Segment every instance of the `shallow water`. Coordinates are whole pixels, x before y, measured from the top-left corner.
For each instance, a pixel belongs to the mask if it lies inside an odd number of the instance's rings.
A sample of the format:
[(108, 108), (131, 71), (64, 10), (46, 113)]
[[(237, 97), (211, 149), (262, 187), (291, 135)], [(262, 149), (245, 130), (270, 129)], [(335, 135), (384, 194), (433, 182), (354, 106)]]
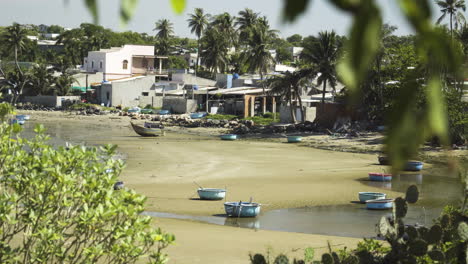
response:
[[(355, 203), (351, 200), (349, 204), (334, 206), (320, 206), (290, 209), (282, 209), (263, 212), (255, 219), (239, 218), (228, 218), (224, 215), (198, 216), (182, 215), (157, 212), (146, 212), (146, 214), (157, 217), (173, 218), (199, 221), (213, 224), (258, 229), (342, 236), (359, 237), (374, 237), (376, 234), (374, 226), (382, 216), (390, 215), (392, 211), (370, 211), (365, 209), (365, 205)], [(409, 185), (416, 184), (420, 191), (420, 201), (414, 206), (410, 206), (408, 215), (404, 221), (408, 224), (431, 224), (432, 220), (438, 216), (445, 204), (457, 204), (461, 191), (459, 182), (457, 178), (443, 177), (429, 170), (424, 170), (424, 174), (412, 173), (406, 173), (395, 176), (392, 182), (370, 182), (360, 174), (356, 174), (356, 178), (363, 186), (363, 192), (366, 186), (379, 188), (384, 192), (388, 190), (404, 192)], [(68, 141), (76, 144), (91, 145), (102, 144), (112, 138), (112, 142), (116, 144), (120, 142), (146, 142), (154, 142), (154, 139), (140, 137), (128, 132), (132, 129), (125, 126), (119, 127), (102, 125), (83, 124), (77, 125), (72, 121), (60, 123), (45, 122), (47, 132), (51, 137), (51, 144), (62, 146)], [(163, 143), (204, 141), (208, 143), (214, 140), (219, 141), (218, 137), (210, 137), (194, 135), (168, 133), (165, 137), (158, 138), (157, 141)], [(24, 138), (33, 136), (32, 130), (37, 120), (33, 120), (25, 124)], [(239, 146), (238, 155), (242, 155), (243, 148)]]

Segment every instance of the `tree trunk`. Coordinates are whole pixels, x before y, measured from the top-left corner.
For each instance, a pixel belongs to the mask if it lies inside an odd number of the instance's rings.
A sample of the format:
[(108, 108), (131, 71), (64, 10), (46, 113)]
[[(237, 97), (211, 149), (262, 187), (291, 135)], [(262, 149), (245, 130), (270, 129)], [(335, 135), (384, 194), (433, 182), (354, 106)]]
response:
[(453, 24), (452, 19), (452, 13), (450, 13), (450, 32), (452, 40), (453, 38), (453, 33), (452, 22)]
[(304, 122), (304, 111), (303, 107), (302, 100), (298, 92), (299, 91), (295, 89), (296, 93), (296, 95), (298, 99), (301, 115), (301, 120), (298, 121), (303, 122)]
[(195, 68), (195, 76), (197, 76), (199, 62), (200, 46), (200, 37), (198, 37), (197, 46), (198, 47), (197, 50), (197, 56)]
[(293, 124), (294, 123), (296, 123), (295, 110), (293, 107), (292, 99), (292, 95), (290, 91), (289, 93), (289, 97), (290, 111), (291, 116)]
[(323, 83), (322, 99), (322, 104), (321, 109), (322, 107), (322, 113), (324, 109), (325, 98), (326, 88), (326, 80), (324, 80)]

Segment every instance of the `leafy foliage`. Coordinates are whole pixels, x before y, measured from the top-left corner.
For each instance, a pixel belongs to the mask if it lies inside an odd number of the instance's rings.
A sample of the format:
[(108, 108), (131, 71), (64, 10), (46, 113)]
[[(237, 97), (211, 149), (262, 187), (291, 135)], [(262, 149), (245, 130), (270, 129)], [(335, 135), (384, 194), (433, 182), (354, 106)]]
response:
[(123, 167), (123, 163), (112, 158), (115, 153), (116, 146), (106, 146), (99, 149), (76, 146), (66, 149), (62, 147), (54, 148), (46, 143), (48, 136), (44, 135), (44, 126), (35, 127), (36, 137), (31, 140), (22, 138), (16, 127), (1, 123), (0, 128), (0, 213), (1, 238), (0, 243), (0, 263), (95, 263), (99, 262), (116, 263), (133, 263), (145, 256), (150, 263), (163, 263), (167, 259), (162, 250), (174, 241), (174, 236), (151, 227), (151, 218), (139, 215), (144, 209), (145, 198), (128, 189), (114, 191), (113, 186)]

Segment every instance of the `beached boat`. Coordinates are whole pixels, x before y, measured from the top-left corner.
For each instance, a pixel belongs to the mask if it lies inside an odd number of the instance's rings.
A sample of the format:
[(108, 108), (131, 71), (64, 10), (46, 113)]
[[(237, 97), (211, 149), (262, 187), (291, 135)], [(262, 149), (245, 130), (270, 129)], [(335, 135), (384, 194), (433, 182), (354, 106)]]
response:
[(10, 120), (10, 124), (15, 124), (24, 125), (26, 121), (23, 119), (15, 119), (17, 118)]
[(370, 200), (366, 201), (366, 208), (370, 210), (384, 210), (393, 208), (393, 199), (379, 199), (375, 200)]
[(199, 188), (197, 192), (201, 200), (221, 200), (225, 198), (226, 193), (226, 189), (206, 188)]
[(135, 107), (128, 109), (127, 112), (130, 113), (140, 113), (141, 109), (142, 108), (136, 107)]
[(170, 111), (168, 110), (159, 110), (158, 113), (160, 115), (166, 115), (170, 114)]
[(223, 140), (235, 140), (237, 139), (237, 135), (235, 134), (223, 134), (225, 135), (221, 135), (220, 138)]
[(241, 202), (228, 202), (224, 203), (225, 210), (226, 214), (230, 217), (256, 217), (260, 212), (261, 205), (257, 203), (248, 202), (244, 202), (240, 201)]
[(144, 125), (145, 128), (154, 128), (163, 129), (164, 127), (161, 123), (153, 122), (145, 122)]
[(389, 160), (387, 156), (378, 156), (378, 160), (380, 165), (388, 165), (390, 164)]
[(30, 120), (30, 115), (16, 115), (16, 119), (24, 120), (28, 121), (26, 120)]
[(163, 129), (157, 128), (149, 128), (139, 125), (137, 125), (131, 122), (131, 125), (134, 131), (139, 135), (145, 137), (150, 137), (163, 136), (164, 134), (164, 133)]
[(302, 141), (302, 136), (287, 136), (287, 142), (290, 143), (297, 143)]
[(124, 188), (124, 185), (123, 181), (119, 181), (115, 183), (113, 187), (115, 191), (116, 190), (120, 190)]
[(153, 114), (153, 109), (141, 109), (140, 112), (142, 114)]
[(404, 170), (407, 171), (421, 171), (423, 167), (423, 162), (419, 161), (408, 161), (405, 166)]
[(385, 199), (386, 198), (386, 194), (385, 193), (367, 192), (359, 192), (359, 201), (362, 203), (364, 203), (369, 200)]
[(369, 173), (368, 175), (370, 180), (373, 181), (391, 181), (392, 179), (392, 174), (378, 173)]
[(202, 118), (207, 114), (205, 113), (192, 113), (191, 115), (190, 113), (190, 118), (193, 119), (198, 119)]

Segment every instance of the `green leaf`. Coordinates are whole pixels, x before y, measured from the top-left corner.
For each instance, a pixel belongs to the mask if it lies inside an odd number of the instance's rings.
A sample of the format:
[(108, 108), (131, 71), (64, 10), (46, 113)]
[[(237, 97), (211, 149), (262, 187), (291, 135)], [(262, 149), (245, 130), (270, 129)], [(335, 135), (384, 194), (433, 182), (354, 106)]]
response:
[(181, 14), (184, 10), (186, 5), (186, 0), (171, 0), (171, 5), (173, 9), (177, 14)]
[(367, 1), (361, 5), (361, 6), (355, 15), (350, 38), (346, 45), (345, 49), (346, 53), (343, 59), (337, 66), (337, 70), (346, 86), (353, 92), (356, 97), (359, 86), (368, 72), (369, 66), (373, 61), (380, 47), (379, 46), (380, 31), (382, 23), (380, 12), (373, 1)]
[(427, 92), (428, 115), (428, 119), (429, 125), (433, 134), (438, 136), (444, 144), (448, 143), (447, 129), (448, 123), (446, 117), (446, 109), (441, 89), (441, 84), (439, 79), (435, 78), (431, 78), (427, 87), (426, 94)]
[(120, 11), (120, 17), (121, 25), (126, 25), (133, 16), (136, 8), (138, 4), (138, 0), (121, 0)]
[(85, 4), (89, 11), (90, 11), (93, 18), (93, 22), (97, 24), (99, 20), (98, 13), (97, 0), (85, 0)]
[(292, 22), (300, 15), (305, 12), (309, 3), (309, 0), (283, 0), (284, 5), (283, 10), (283, 20), (287, 22)]

